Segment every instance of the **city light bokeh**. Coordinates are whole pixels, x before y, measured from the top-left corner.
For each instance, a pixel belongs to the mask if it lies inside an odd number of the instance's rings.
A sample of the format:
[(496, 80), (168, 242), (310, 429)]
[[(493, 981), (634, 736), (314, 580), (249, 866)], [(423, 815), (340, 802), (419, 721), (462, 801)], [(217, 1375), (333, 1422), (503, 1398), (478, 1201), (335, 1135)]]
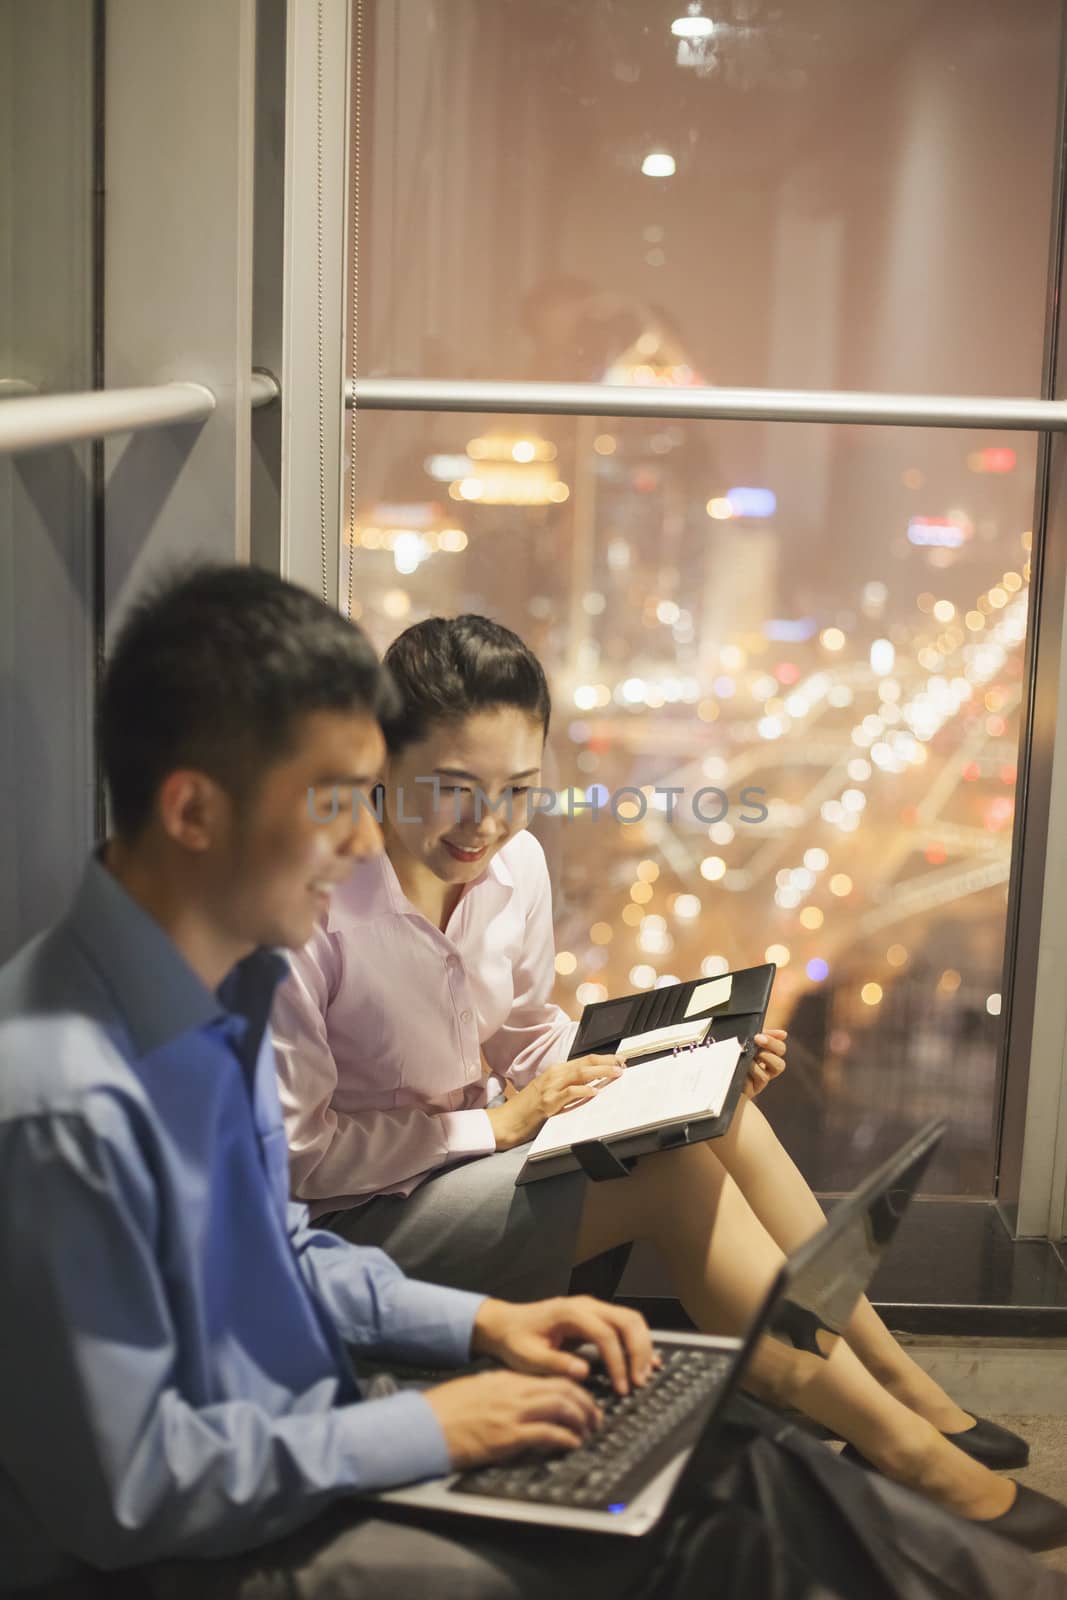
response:
[[(763, 1102), (816, 1184), (841, 1189), (923, 1116), (946, 1114), (951, 1127), (929, 1188), (983, 1194), (991, 1185), (1007, 900), (1025, 672), (1037, 439), (1029, 433), (772, 423), (365, 413), (356, 419), (353, 506), (342, 554), (343, 592), (351, 560), (356, 611), (381, 647), (406, 623), (433, 612), (484, 611), (518, 630), (544, 660), (555, 700), (544, 778), (565, 814), (536, 822), (552, 870), (557, 924), (556, 999), (572, 1013), (608, 995), (773, 959), (779, 966), (770, 1021), (789, 1028), (791, 1071)], [(486, 8), (453, 0), (440, 57), (425, 53), (419, 107), (383, 78), (389, 9), (379, 8), (367, 68), (378, 94), (360, 137), (370, 179), (360, 224), (369, 285), (358, 307), (361, 371), (661, 386), (713, 383), (947, 393), (1037, 393), (1040, 377), (1058, 14), (1051, 3), (1010, 19), (995, 5), (887, 8), (804, 2), (783, 22), (672, 37), (672, 9), (638, 0), (604, 11), (560, 0)], [(447, 95), (461, 64), (486, 90), (461, 114)], [(385, 182), (380, 165), (389, 140), (412, 191)], [(641, 792), (614, 815), (604, 802), (622, 789)], [(412, 197), (432, 199), (433, 231)]]

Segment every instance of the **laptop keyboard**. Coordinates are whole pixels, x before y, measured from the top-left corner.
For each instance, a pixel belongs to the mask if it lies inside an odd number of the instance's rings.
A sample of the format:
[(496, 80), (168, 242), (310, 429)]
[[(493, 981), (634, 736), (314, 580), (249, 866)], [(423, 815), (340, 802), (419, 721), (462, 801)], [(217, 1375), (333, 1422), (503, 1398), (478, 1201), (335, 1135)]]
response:
[(669, 1461), (679, 1446), (678, 1430), (721, 1385), (736, 1358), (732, 1352), (674, 1345), (658, 1347), (663, 1364), (644, 1387), (625, 1396), (617, 1395), (605, 1371), (595, 1370), (585, 1382), (603, 1411), (604, 1425), (586, 1444), (554, 1457), (523, 1458), (475, 1469), (459, 1477), (451, 1486), (457, 1492), (588, 1509), (619, 1509)]

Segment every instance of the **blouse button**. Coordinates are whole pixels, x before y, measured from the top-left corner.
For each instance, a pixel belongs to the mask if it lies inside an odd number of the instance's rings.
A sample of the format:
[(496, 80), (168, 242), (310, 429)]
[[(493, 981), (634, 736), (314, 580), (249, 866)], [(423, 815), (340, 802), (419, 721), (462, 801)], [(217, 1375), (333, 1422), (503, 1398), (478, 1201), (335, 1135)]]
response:
[(465, 1009), (461, 1014), (461, 1021), (468, 1023), (473, 1020), (473, 1012), (469, 1009)]

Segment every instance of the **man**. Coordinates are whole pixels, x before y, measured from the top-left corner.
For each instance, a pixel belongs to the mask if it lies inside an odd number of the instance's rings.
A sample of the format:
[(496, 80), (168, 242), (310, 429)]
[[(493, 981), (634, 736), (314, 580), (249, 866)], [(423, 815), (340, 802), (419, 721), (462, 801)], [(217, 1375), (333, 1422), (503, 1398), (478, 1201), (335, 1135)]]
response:
[[(168, 587), (133, 611), (115, 648), (102, 694), (98, 736), (112, 804), (114, 836), (90, 862), (69, 916), (0, 971), (0, 1591), (63, 1594), (377, 1596), (579, 1594), (597, 1579), (620, 1593), (682, 1593), (683, 1577), (664, 1577), (667, 1541), (569, 1540), (509, 1530), (450, 1535), (352, 1503), (359, 1493), (530, 1449), (574, 1448), (598, 1423), (570, 1342), (595, 1343), (619, 1389), (645, 1381), (654, 1358), (647, 1328), (634, 1313), (584, 1298), (520, 1306), (409, 1281), (382, 1255), (309, 1228), (304, 1210), (287, 1204), (287, 1153), (265, 1020), (284, 961), (272, 947), (298, 947), (349, 865), (381, 847), (367, 799), (383, 753), (377, 721), (391, 691), (364, 636), (307, 593), (253, 568), (206, 568)], [(760, 1491), (734, 1477), (735, 1508), (715, 1507), (692, 1528), (668, 1530), (701, 1594), (819, 1595), (760, 1518)], [(352, 1378), (345, 1345), (370, 1358), (448, 1367), (487, 1355), (509, 1367), (367, 1399)], [(891, 1593), (854, 1553), (836, 1551), (823, 1514), (803, 1572), (865, 1572), (864, 1594)], [(1038, 1593), (1039, 1569), (1005, 1545), (1016, 1594)], [(769, 1470), (771, 1445), (758, 1439), (748, 1467)], [(825, 1457), (851, 1483), (866, 1480)], [(784, 1473), (781, 1492), (804, 1496)]]

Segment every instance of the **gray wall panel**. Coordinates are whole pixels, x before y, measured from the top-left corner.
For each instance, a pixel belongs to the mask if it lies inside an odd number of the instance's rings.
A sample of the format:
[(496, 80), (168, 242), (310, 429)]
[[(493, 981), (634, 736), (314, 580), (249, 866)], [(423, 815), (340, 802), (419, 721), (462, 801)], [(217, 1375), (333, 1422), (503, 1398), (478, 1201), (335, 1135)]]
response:
[(107, 443), (107, 613), (111, 635), (130, 596), (159, 571), (198, 554), (223, 559), (246, 559), (249, 552), (251, 323), (255, 0), (182, 0), (112, 0), (108, 7), (107, 108), (106, 382), (110, 388), (188, 378), (207, 384), (219, 399), (216, 413), (202, 426), (165, 429)]
[[(91, 842), (93, 814), (91, 719), (92, 625), (88, 446), (0, 458), (0, 902), (0, 960), (63, 911)], [(90, 269), (92, 29), (90, 0), (4, 0), (0, 5), (0, 294), (0, 377), (23, 378), (52, 393), (91, 385), (91, 276)]]

